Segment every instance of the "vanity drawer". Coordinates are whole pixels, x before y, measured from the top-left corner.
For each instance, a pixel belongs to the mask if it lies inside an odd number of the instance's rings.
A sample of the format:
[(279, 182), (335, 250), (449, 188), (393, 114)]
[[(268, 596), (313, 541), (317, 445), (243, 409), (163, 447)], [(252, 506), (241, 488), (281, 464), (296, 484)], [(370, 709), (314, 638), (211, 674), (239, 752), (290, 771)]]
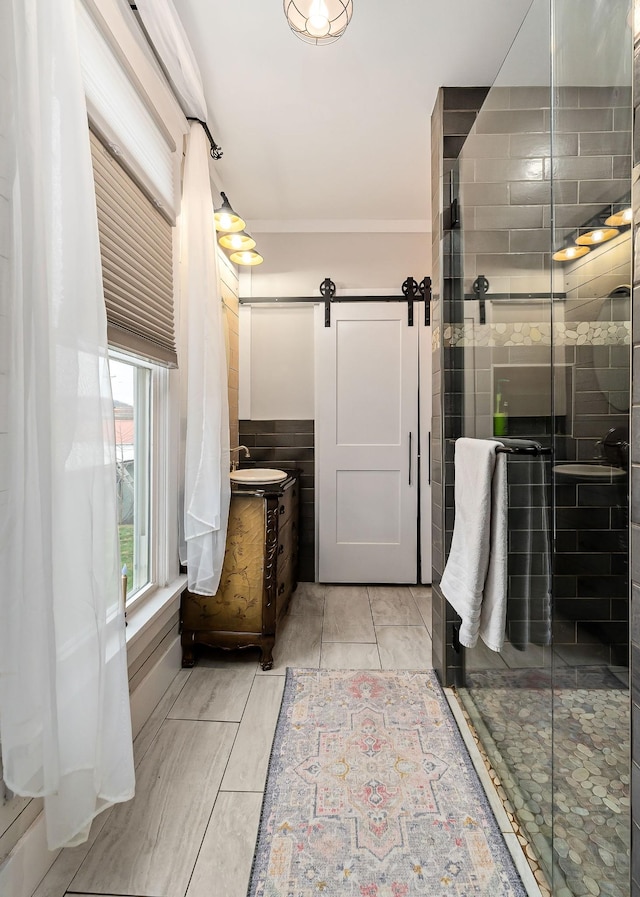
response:
[(279, 518), (279, 527), (280, 531), (297, 513), (298, 499), (298, 484), (296, 483), (285, 491), (280, 498), (278, 510)]
[(294, 559), (292, 554), (284, 554), (278, 560), (278, 570), (276, 596), (276, 617), (278, 620), (284, 611), (292, 593), (294, 580)]

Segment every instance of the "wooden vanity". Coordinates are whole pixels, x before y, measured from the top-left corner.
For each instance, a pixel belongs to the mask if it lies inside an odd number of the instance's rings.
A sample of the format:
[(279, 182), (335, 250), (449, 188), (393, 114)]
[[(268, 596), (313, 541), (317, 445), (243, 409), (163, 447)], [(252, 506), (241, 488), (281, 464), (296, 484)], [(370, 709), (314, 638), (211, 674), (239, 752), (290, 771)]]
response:
[(297, 585), (298, 517), (298, 476), (291, 472), (285, 480), (273, 484), (247, 485), (232, 484), (232, 489), (225, 556), (219, 589), (215, 596), (204, 596), (185, 591), (181, 601), (181, 625), (182, 667), (191, 667), (195, 664), (198, 644), (229, 650), (255, 646), (261, 649), (261, 665), (263, 670), (271, 669), (273, 661), (272, 653), (280, 621), (287, 610), (290, 598)]

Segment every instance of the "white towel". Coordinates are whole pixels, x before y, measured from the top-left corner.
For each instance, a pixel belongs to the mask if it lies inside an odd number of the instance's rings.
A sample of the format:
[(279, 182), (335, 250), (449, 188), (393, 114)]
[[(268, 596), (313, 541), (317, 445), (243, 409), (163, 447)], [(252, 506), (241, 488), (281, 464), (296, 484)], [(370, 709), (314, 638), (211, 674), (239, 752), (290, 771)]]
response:
[(473, 648), (479, 636), (492, 651), (500, 651), (504, 643), (507, 587), (507, 502), (506, 455), (496, 452), (499, 441), (461, 438), (455, 444), (455, 519), (451, 549), (441, 582), (442, 592), (462, 619), (459, 637), (461, 645)]

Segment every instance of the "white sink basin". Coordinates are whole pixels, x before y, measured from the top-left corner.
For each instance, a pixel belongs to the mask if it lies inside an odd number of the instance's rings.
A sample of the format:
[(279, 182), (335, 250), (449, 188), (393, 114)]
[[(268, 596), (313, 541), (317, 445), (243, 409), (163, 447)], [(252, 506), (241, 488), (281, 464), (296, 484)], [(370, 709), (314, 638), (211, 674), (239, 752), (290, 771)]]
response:
[(553, 469), (558, 474), (579, 478), (590, 479), (609, 480), (626, 476), (626, 471), (620, 468), (597, 464), (581, 463), (573, 463), (569, 462), (555, 465)]
[(232, 482), (246, 484), (260, 484), (280, 482), (288, 476), (287, 472), (277, 469), (255, 468), (250, 468), (246, 469), (240, 469), (230, 472), (230, 478)]

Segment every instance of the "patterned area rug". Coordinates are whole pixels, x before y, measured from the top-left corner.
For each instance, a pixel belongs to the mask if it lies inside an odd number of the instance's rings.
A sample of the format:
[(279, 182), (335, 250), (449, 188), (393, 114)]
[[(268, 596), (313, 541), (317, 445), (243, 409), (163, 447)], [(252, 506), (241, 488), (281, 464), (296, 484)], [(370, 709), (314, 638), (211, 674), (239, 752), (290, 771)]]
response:
[(249, 892), (250, 897), (330, 897), (524, 897), (525, 893), (437, 679), (433, 673), (348, 671), (289, 670), (273, 747)]

